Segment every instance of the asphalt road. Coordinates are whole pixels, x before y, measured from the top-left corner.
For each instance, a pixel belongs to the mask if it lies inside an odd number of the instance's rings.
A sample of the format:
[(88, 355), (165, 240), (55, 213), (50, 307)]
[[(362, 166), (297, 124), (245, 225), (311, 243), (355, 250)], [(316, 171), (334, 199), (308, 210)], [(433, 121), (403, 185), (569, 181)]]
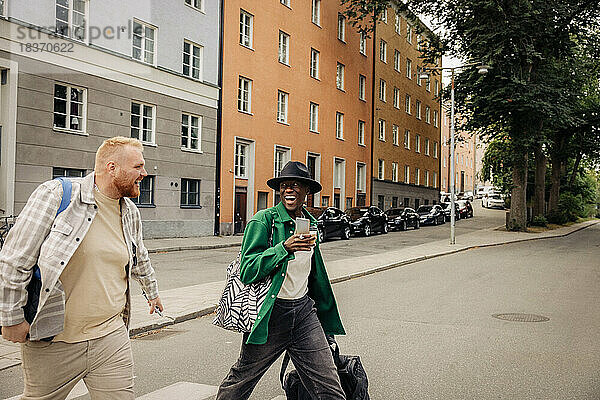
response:
[[(239, 251), (239, 247), (208, 250), (184, 251), (151, 254), (151, 258), (161, 289), (170, 289), (202, 283), (220, 281), (225, 280), (225, 269), (229, 262), (234, 259)], [(325, 262), (378, 253), (421, 244), (430, 241), (449, 239), (450, 231), (450, 223), (437, 226), (425, 226), (418, 230), (397, 231), (386, 234), (377, 234), (368, 238), (362, 237), (353, 237), (349, 240), (343, 240), (334, 237), (322, 244), (321, 248)], [(474, 218), (456, 221), (456, 237), (478, 230), (498, 227), (505, 223), (505, 211), (497, 209), (482, 209), (480, 201), (475, 200), (474, 205)]]

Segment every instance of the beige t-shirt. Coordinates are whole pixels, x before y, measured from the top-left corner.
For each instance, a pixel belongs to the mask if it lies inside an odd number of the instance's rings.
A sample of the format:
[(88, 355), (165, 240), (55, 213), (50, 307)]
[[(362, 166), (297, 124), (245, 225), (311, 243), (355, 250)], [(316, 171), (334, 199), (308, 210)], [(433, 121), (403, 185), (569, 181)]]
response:
[(299, 299), (308, 293), (308, 279), (311, 269), (311, 262), (314, 249), (309, 250), (311, 251), (296, 251), (294, 254), (296, 259), (288, 261), (288, 264), (286, 274), (280, 290), (277, 297), (283, 299)]
[(87, 233), (60, 276), (60, 280), (65, 290), (66, 302), (64, 331), (55, 337), (54, 341), (73, 343), (103, 337), (124, 325), (121, 315), (126, 303), (127, 281), (126, 266), (129, 261), (128, 251), (123, 233), (119, 200), (112, 199), (95, 190), (95, 202), (98, 207), (97, 213)]

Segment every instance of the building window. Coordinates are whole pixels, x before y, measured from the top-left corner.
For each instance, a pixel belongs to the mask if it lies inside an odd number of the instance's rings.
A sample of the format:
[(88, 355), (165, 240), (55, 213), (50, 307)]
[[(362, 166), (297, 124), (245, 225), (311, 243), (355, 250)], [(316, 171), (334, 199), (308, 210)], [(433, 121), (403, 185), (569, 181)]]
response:
[(420, 120), (421, 118), (421, 102), (418, 100), (416, 100), (415, 107), (415, 112), (416, 118)]
[(378, 195), (378, 207), (383, 210), (385, 206), (385, 196), (383, 195)]
[[(56, 30), (57, 34), (81, 41), (86, 41), (87, 2), (86, 0), (56, 0)], [(5, 15), (4, 12), (5, 2), (2, 0), (1, 6), (0, 15)]]
[(407, 24), (407, 34), (406, 38), (408, 43), (412, 44), (413, 38), (412, 40), (413, 32), (413, 28), (408, 22)]
[(380, 79), (379, 92), (379, 98), (382, 102), (386, 102), (386, 81), (382, 79)]
[(436, 188), (438, 187), (437, 180), (438, 180), (437, 177), (437, 173), (435, 172), (433, 172), (433, 187)]
[(258, 192), (257, 211), (259, 211), (268, 208), (268, 192), (264, 192), (260, 191)]
[(433, 156), (434, 158), (438, 158), (438, 142), (436, 141), (434, 141), (433, 152)]
[(281, 170), (286, 163), (290, 160), (290, 150), (291, 149), (279, 146), (276, 146), (275, 151), (274, 172), (275, 177), (279, 177)]
[(422, 73), (422, 68), (419, 66), (417, 66), (416, 69), (416, 82), (418, 86), (422, 86), (422, 81), (421, 77)]
[(401, 19), (400, 15), (396, 13), (395, 16), (395, 32), (400, 35), (401, 31)]
[(253, 15), (243, 10), (240, 10), (240, 44), (248, 48), (252, 48), (253, 44)]
[(366, 33), (362, 32), (360, 32), (359, 43), (359, 51), (362, 55), (366, 55), (367, 40), (367, 36)]
[(429, 76), (426, 80), (426, 90), (429, 92), (431, 92), (431, 80)]
[(0, 16), (6, 16), (6, 7), (5, 0), (0, 0)]
[(412, 62), (411, 60), (407, 58), (406, 61), (406, 76), (408, 79), (412, 79)]
[(342, 41), (345, 42), (345, 31), (346, 19), (342, 14), (338, 14), (338, 15), (337, 38)]
[(348, 209), (352, 207), (352, 199), (353, 201), (352, 197), (347, 197), (346, 200), (346, 209)]
[(289, 40), (290, 36), (284, 32), (283, 31), (279, 31), (279, 56), (278, 58), (280, 63), (282, 63), (286, 65), (289, 65)]
[(154, 206), (154, 176), (146, 175), (142, 180), (139, 185), (140, 192), (139, 196), (135, 198), (130, 198), (134, 203), (139, 206)]
[(399, 109), (400, 95), (400, 91), (398, 88), (394, 87), (393, 102), (393, 104), (394, 108)]
[(324, 207), (329, 207), (329, 196), (322, 196), (321, 199), (321, 206)]
[(201, 0), (185, 0), (185, 3), (198, 10), (203, 11), (203, 1)]
[(410, 182), (410, 169), (408, 165), (405, 165), (404, 170), (404, 182), (405, 184), (409, 184)]
[(365, 192), (366, 190), (366, 165), (363, 163), (357, 163), (356, 184), (356, 190), (360, 192)]
[(54, 128), (58, 128), (80, 133), (86, 133), (87, 91), (88, 90), (71, 86), (55, 84), (54, 93), (54, 100), (53, 123)]
[(407, 94), (406, 93), (405, 100), (405, 109), (406, 113), (411, 114), (411, 96)]
[(400, 52), (397, 50), (395, 50), (394, 53), (394, 69), (398, 72), (400, 72), (400, 61), (401, 57), (400, 56)]
[(138, 139), (143, 143), (148, 144), (155, 144), (155, 130), (155, 106), (135, 102), (131, 102), (131, 137)]
[(358, 144), (364, 146), (365, 144), (365, 122), (360, 120), (358, 122)]
[(235, 149), (235, 159), (234, 163), (235, 177), (238, 178), (248, 178), (248, 166), (249, 148), (249, 144), (242, 142), (236, 142)]
[(202, 118), (201, 116), (192, 115), (188, 114), (182, 114), (182, 126), (181, 130), (182, 134), (181, 141), (181, 145), (182, 149), (186, 149), (198, 151), (201, 151), (201, 140)]
[(399, 128), (397, 125), (393, 124), (393, 131), (392, 129), (393, 135), (393, 145), (398, 146), (399, 146)]
[(359, 99), (365, 101), (366, 99), (366, 77), (362, 75), (359, 75)]
[(342, 90), (344, 90), (344, 80), (345, 66), (342, 64), (338, 62), (337, 64), (336, 77), (336, 85), (337, 89)]
[(52, 172), (52, 179), (54, 179), (58, 177), (84, 177), (85, 175), (85, 170), (83, 169), (66, 168), (58, 167), (53, 167)]
[(406, 149), (410, 149), (410, 132), (409, 130), (405, 130), (404, 139), (404, 148)]
[(379, 131), (378, 129), (379, 133), (378, 139), (381, 141), (385, 141), (385, 124), (386, 124), (385, 120), (379, 119), (378, 123)]
[(393, 196), (392, 199), (392, 208), (397, 208), (398, 206), (398, 198), (397, 196)]
[(291, 8), (290, 0), (280, 0), (280, 2), (283, 6), (284, 5), (289, 8), (290, 6)]
[(251, 95), (252, 81), (246, 78), (239, 76), (238, 97), (238, 111), (246, 113), (251, 113)]
[(429, 138), (425, 138), (425, 155), (429, 156), (430, 154), (430, 142)]
[(415, 185), (420, 185), (420, 170), (419, 168), (415, 168), (415, 180), (414, 178)]
[(334, 174), (333, 178), (334, 188), (339, 189), (341, 189), (343, 180), (344, 180), (345, 174), (345, 161), (342, 159), (334, 158)]
[(438, 125), (438, 111), (436, 110), (434, 110), (433, 115), (433, 119), (434, 125), (437, 129)]
[(382, 11), (381, 16), (381, 21), (387, 24), (388, 22), (388, 17), (387, 8), (386, 8)]
[(312, 132), (318, 133), (318, 123), (319, 105), (311, 102), (310, 104), (309, 117), (309, 130)]
[(415, 136), (415, 150), (418, 154), (419, 153), (421, 152), (420, 145), (420, 136), (421, 135), (417, 134)]
[(394, 182), (398, 182), (398, 164), (394, 162), (392, 164), (392, 181)]
[(317, 25), (320, 26), (320, 10), (321, 0), (312, 0), (312, 22)]
[(429, 106), (426, 106), (425, 109), (425, 122), (429, 124), (431, 123), (431, 110)]
[(385, 63), (387, 63), (387, 44), (382, 38), (380, 41), (380, 60)]
[(436, 97), (439, 96), (439, 84), (438, 80), (435, 80), (434, 83), (434, 94)]
[(314, 49), (311, 49), (310, 73), (310, 77), (317, 79), (319, 78), (319, 64), (320, 52)]
[(425, 186), (427, 187), (431, 186), (429, 184), (429, 171), (427, 170), (425, 170), (424, 174), (425, 182)]
[(378, 159), (378, 175), (377, 175), (379, 180), (384, 180), (384, 160), (380, 159)]
[(344, 131), (343, 133), (344, 125), (344, 114), (339, 112), (336, 112), (336, 138), (339, 139), (343, 139), (344, 137)]
[(200, 180), (196, 179), (191, 179), (181, 178), (181, 193), (180, 206), (183, 207), (196, 208), (200, 208)]
[(188, 41), (184, 41), (183, 52), (183, 74), (190, 77), (194, 79), (201, 80), (202, 78), (202, 56), (203, 48), (200, 46), (195, 44)]
[(278, 91), (277, 112), (277, 122), (283, 123), (287, 123), (288, 117), (288, 102), (289, 94), (280, 90)]
[(145, 23), (134, 20), (133, 23), (133, 33), (132, 40), (133, 38), (132, 57), (135, 59), (145, 63), (155, 65), (156, 41), (156, 28)]

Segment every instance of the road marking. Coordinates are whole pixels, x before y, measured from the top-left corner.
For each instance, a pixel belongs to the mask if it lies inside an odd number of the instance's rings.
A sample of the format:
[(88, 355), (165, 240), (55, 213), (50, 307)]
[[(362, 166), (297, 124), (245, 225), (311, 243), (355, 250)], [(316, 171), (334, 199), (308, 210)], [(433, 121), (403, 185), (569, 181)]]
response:
[[(185, 399), (206, 400), (217, 394), (218, 387), (216, 386), (209, 385), (187, 382), (178, 382), (176, 383), (146, 394), (136, 398), (138, 400), (153, 400), (176, 399)], [(75, 386), (65, 400), (73, 400), (88, 393), (87, 387), (81, 379)], [(6, 399), (4, 400), (18, 400), (21, 398), (22, 394)]]
[(218, 387), (209, 385), (186, 382), (178, 382), (176, 383), (155, 391), (136, 398), (138, 400), (153, 400), (176, 399), (189, 399), (204, 400), (216, 395)]

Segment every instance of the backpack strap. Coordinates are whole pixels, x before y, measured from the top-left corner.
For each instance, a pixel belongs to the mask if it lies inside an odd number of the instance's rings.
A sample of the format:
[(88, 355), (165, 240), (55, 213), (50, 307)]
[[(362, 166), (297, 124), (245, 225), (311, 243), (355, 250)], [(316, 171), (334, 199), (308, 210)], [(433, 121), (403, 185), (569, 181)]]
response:
[[(72, 184), (71, 180), (64, 177), (55, 178), (60, 181), (62, 186), (63, 191), (60, 205), (55, 216), (55, 218), (69, 206), (71, 200), (72, 188)], [(39, 267), (36, 264), (33, 270), (33, 278), (36, 279), (41, 280), (41, 275)]]

